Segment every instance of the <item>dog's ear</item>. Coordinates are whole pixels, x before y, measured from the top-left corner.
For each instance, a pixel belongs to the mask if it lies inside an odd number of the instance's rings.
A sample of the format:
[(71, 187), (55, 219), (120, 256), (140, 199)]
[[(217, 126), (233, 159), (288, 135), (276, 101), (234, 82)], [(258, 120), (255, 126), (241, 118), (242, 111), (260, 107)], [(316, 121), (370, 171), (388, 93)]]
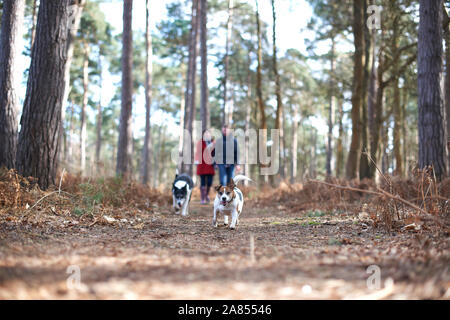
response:
[(221, 184), (220, 184), (216, 186), (215, 189), (218, 193), (219, 191), (222, 186)]

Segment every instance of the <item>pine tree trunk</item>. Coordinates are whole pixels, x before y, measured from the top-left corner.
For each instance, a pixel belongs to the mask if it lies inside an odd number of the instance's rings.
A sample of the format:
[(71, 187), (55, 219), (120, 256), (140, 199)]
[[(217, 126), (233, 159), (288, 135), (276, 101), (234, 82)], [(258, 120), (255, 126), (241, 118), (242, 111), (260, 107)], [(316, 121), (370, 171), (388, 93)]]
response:
[(69, 14), (70, 0), (53, 1), (49, 0), (41, 0), (39, 10), (35, 41), (32, 51), (30, 68), (26, 94), (21, 122), (21, 130), (19, 136), (17, 159), (17, 170), (24, 176), (32, 176), (36, 177), (41, 188), (46, 189), (50, 184), (55, 182), (60, 139), (61, 113), (65, 85), (64, 72), (67, 61)]
[[(65, 86), (63, 100), (63, 105), (61, 109), (61, 120), (62, 124), (60, 128), (61, 131), (60, 136), (62, 140), (65, 135), (64, 125), (65, 119), (66, 110), (68, 103), (68, 99), (70, 91), (70, 67), (73, 59), (73, 55), (75, 39), (80, 22), (83, 10), (86, 0), (70, 0), (71, 10), (75, 10), (71, 16), (71, 23), (68, 29), (68, 38), (67, 61), (64, 72), (65, 76), (64, 78)], [(61, 154), (63, 155), (66, 154), (65, 149)]]
[(228, 0), (228, 14), (227, 27), (225, 55), (224, 68), (224, 95), (223, 118), (223, 124), (231, 125), (232, 121), (233, 111), (233, 106), (230, 101), (230, 97), (228, 84), (229, 80), (229, 53), (230, 49), (232, 32), (233, 16), (233, 12), (234, 0)]
[(342, 177), (344, 173), (344, 149), (343, 145), (344, 135), (343, 119), (344, 117), (343, 104), (342, 102), (338, 102), (338, 137), (336, 143), (336, 177)]
[(116, 174), (128, 178), (130, 173), (130, 166), (129, 166), (132, 154), (132, 92), (133, 88), (132, 67), (132, 61), (133, 57), (132, 53), (133, 49), (132, 45), (132, 14), (133, 0), (124, 0), (123, 13), (123, 32), (122, 39), (123, 43), (122, 54), (122, 68), (121, 109), (118, 144)]
[(443, 117), (443, 101), (440, 83), (442, 68), (442, 42), (443, 32), (442, 28), (443, 14), (442, 10), (443, 0), (428, 1), (430, 0), (420, 0), (420, 15), (418, 45), (418, 96), (419, 116), (418, 120), (419, 132), (419, 167), (424, 168), (428, 166), (433, 166), (435, 175), (439, 179), (445, 175), (445, 161), (444, 159), (445, 151)]
[[(370, 79), (372, 67), (372, 62), (374, 59), (374, 31), (364, 27), (365, 47), (364, 54), (365, 52), (363, 86), (361, 117), (361, 145), (362, 151), (360, 157), (360, 162), (359, 173), (360, 179), (369, 178), (370, 176), (370, 164), (366, 152), (369, 152), (369, 141), (368, 118), (368, 104)], [(367, 21), (368, 17), (367, 12), (367, 1), (364, 1), (364, 13), (365, 11), (364, 21)]]
[(359, 170), (361, 146), (361, 111), (363, 99), (364, 58), (365, 47), (364, 38), (364, 0), (353, 0), (353, 29), (355, 53), (354, 54), (353, 84), (351, 117), (352, 121), (352, 135), (351, 142), (346, 169), (346, 175), (348, 179), (359, 178)]
[(283, 106), (281, 96), (281, 91), (280, 76), (278, 71), (277, 60), (276, 30), (276, 21), (275, 0), (272, 0), (272, 6), (273, 28), (272, 36), (273, 44), (273, 53), (272, 57), (273, 63), (273, 70), (275, 78), (275, 90), (277, 105), (275, 123), (275, 129), (279, 130), (280, 146), (279, 163), (280, 175), (282, 179), (286, 178), (285, 165), (285, 156), (284, 152), (285, 148), (284, 146), (283, 115)]
[(85, 40), (83, 44), (84, 50), (83, 73), (83, 95), (82, 104), (80, 126), (81, 124), (80, 143), (80, 167), (81, 175), (84, 175), (86, 166), (86, 148), (87, 130), (86, 117), (88, 101), (89, 76), (89, 62), (90, 48), (87, 42)]
[(331, 166), (333, 150), (332, 144), (333, 136), (334, 119), (335, 105), (334, 81), (335, 73), (335, 41), (334, 36), (331, 40), (332, 44), (331, 48), (330, 65), (330, 77), (329, 82), (330, 80), (329, 97), (330, 101), (329, 101), (328, 124), (328, 132), (326, 150), (326, 172), (327, 176), (332, 176), (332, 168)]
[(291, 177), (290, 182), (293, 183), (296, 181), (297, 175), (297, 170), (298, 138), (299, 114), (298, 106), (294, 105), (292, 107), (293, 111), (292, 130), (292, 135), (291, 156)]
[(150, 177), (152, 164), (151, 163), (151, 151), (152, 147), (151, 142), (151, 125), (150, 121), (151, 113), (152, 87), (152, 63), (153, 63), (151, 30), (149, 18), (149, 0), (146, 0), (146, 65), (145, 88), (146, 119), (145, 129), (145, 133), (143, 151), (143, 161), (141, 170), (142, 184), (148, 184)]
[(34, 42), (36, 33), (37, 15), (37, 0), (33, 0), (32, 19), (31, 33), (30, 44), (30, 50), (32, 49)]
[(97, 170), (97, 172), (99, 172), (100, 160), (101, 155), (102, 137), (102, 86), (103, 82), (102, 69), (102, 60), (101, 51), (99, 54), (98, 61), (99, 71), (100, 69), (99, 79), (100, 95), (99, 100), (97, 106), (97, 110), (96, 133), (96, 140), (95, 155), (95, 159)]
[(185, 100), (186, 101), (184, 121), (184, 127), (189, 135), (184, 137), (183, 146), (183, 157), (185, 157), (185, 152), (189, 151), (190, 156), (189, 163), (184, 163), (183, 168), (183, 172), (185, 172), (192, 176), (193, 171), (192, 158), (194, 145), (193, 138), (193, 123), (195, 119), (195, 93), (196, 89), (197, 45), (199, 18), (199, 0), (192, 0), (191, 29), (189, 43), (189, 52), (188, 65)]
[(207, 49), (207, 0), (200, 0), (200, 30), (201, 60), (201, 108), (202, 132), (208, 128), (210, 128), (210, 115), (208, 102), (208, 98), (209, 94), (208, 89), (207, 64), (208, 64)]
[[(267, 125), (266, 120), (265, 109), (262, 94), (262, 46), (261, 25), (259, 15), (259, 11), (258, 2), (259, 1), (255, 0), (256, 4), (256, 15), (257, 37), (258, 45), (257, 50), (258, 62), (257, 67), (257, 71), (256, 78), (257, 76), (256, 86), (256, 90), (258, 105), (260, 116), (260, 129), (267, 130)], [(267, 148), (267, 137), (268, 136), (264, 135), (262, 141), (262, 145), (258, 143), (258, 150), (261, 150), (261, 148)], [(260, 160), (259, 162), (260, 171), (265, 166)]]
[(2, 64), (0, 71), (0, 144), (1, 148), (0, 155), (0, 167), (5, 166), (8, 168), (14, 168), (16, 159), (18, 126), (17, 120), (19, 108), (19, 102), (18, 91), (20, 84), (20, 79), (18, 71), (18, 58), (20, 55), (20, 47), (22, 36), (22, 29), (24, 16), (25, 0), (5, 0), (3, 3), (3, 12), (1, 24), (0, 47), (0, 60)]
[(447, 157), (447, 173), (450, 174), (450, 25), (447, 25), (444, 33), (445, 37), (445, 62), (446, 66), (445, 83), (445, 103), (446, 123)]
[[(375, 126), (375, 112), (377, 100), (377, 94), (378, 90), (377, 83), (378, 77), (377, 73), (376, 62), (375, 50), (376, 46), (375, 38), (375, 34), (376, 33), (372, 32), (372, 57), (370, 74), (369, 81), (368, 91), (367, 110), (367, 124), (369, 136), (368, 142), (369, 148), (368, 152), (372, 159), (372, 160), (376, 160), (376, 152), (378, 148), (378, 142), (374, 146)], [(369, 165), (368, 172), (368, 178), (373, 178), (375, 166), (371, 161), (368, 161)], [(371, 151), (373, 147), (375, 150)], [(381, 66), (378, 67), (381, 68)]]

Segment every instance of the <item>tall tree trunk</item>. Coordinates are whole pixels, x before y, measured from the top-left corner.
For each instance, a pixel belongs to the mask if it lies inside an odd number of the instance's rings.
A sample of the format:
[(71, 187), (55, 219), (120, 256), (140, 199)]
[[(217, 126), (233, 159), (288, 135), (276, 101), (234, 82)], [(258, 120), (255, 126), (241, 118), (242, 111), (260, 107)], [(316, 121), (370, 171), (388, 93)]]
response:
[(445, 80), (445, 102), (446, 124), (446, 137), (447, 143), (446, 141), (447, 149), (447, 173), (450, 173), (450, 26), (448, 23), (444, 31), (445, 38), (445, 63), (446, 67)]
[[(65, 89), (64, 87), (63, 104), (61, 110), (61, 120), (62, 124), (60, 127), (61, 132), (60, 134), (60, 138), (63, 139), (65, 134), (64, 126), (66, 110), (68, 103), (68, 99), (70, 91), (70, 67), (73, 59), (73, 55), (75, 39), (81, 18), (83, 9), (86, 2), (86, 0), (71, 0), (70, 2), (71, 6), (69, 10), (71, 10), (71, 17), (69, 22), (67, 46), (68, 46), (67, 53), (67, 62), (65, 66), (64, 75)], [(65, 149), (61, 154), (63, 155), (66, 154)]]
[[(376, 154), (378, 147), (378, 142), (374, 146), (375, 126), (376, 117), (375, 119), (376, 110), (375, 112), (377, 101), (377, 94), (378, 90), (377, 83), (378, 78), (376, 64), (376, 57), (375, 53), (376, 51), (375, 32), (371, 32), (372, 40), (372, 53), (371, 68), (370, 73), (368, 90), (367, 111), (367, 124), (369, 137), (368, 140), (368, 144), (369, 148), (368, 153), (372, 158), (372, 160), (376, 160)], [(367, 178), (373, 178), (375, 168), (374, 164), (369, 161), (368, 173)], [(381, 71), (381, 64), (379, 67)], [(375, 150), (371, 149), (375, 147)], [(376, 135), (379, 136), (379, 133)]]
[(80, 166), (81, 174), (84, 175), (86, 166), (86, 148), (87, 130), (86, 117), (88, 101), (89, 77), (89, 62), (90, 48), (86, 40), (83, 43), (84, 52), (83, 71), (83, 94), (81, 114), (81, 118), (80, 125), (81, 123), (80, 146)]
[(361, 146), (361, 111), (363, 100), (364, 58), (365, 47), (364, 38), (364, 30), (365, 26), (364, 21), (364, 4), (365, 0), (353, 0), (353, 29), (355, 53), (354, 54), (353, 84), (352, 101), (352, 109), (351, 113), (352, 123), (352, 136), (346, 169), (346, 175), (348, 179), (359, 178), (359, 169)]
[[(394, 119), (393, 138), (393, 148), (395, 160), (395, 173), (401, 177), (403, 177), (403, 161), (402, 157), (401, 134), (401, 104), (400, 99), (399, 76), (399, 60), (393, 62), (392, 71), (394, 77), (392, 82), (393, 96), (393, 105), (392, 103)], [(398, 32), (396, 28), (394, 28), (391, 40), (391, 45), (392, 51), (394, 56), (397, 56), (399, 48), (398, 41)], [(397, 20), (397, 18), (394, 19), (394, 25)]]
[(30, 44), (30, 52), (32, 48), (34, 43), (36, 32), (37, 14), (37, 0), (33, 0), (32, 19), (31, 33)]
[(192, 158), (194, 145), (193, 136), (193, 123), (195, 119), (195, 111), (196, 107), (195, 102), (196, 78), (197, 45), (199, 18), (199, 0), (192, 0), (191, 29), (190, 33), (188, 66), (186, 88), (186, 94), (185, 99), (186, 103), (184, 121), (184, 127), (189, 135), (184, 137), (183, 148), (183, 155), (189, 149), (190, 158), (188, 163), (184, 163), (183, 171), (191, 175), (192, 176), (193, 171)]
[(427, 0), (420, 0), (420, 13), (418, 47), (418, 97), (419, 115), (418, 119), (419, 133), (419, 167), (424, 168), (428, 166), (433, 166), (435, 175), (439, 179), (443, 177), (445, 173), (445, 161), (444, 159), (445, 151), (443, 117), (443, 104), (442, 93), (440, 83), (442, 68), (442, 44), (443, 32), (442, 28), (443, 16), (442, 8), (443, 4), (442, 0), (429, 1)]
[(205, 129), (210, 128), (210, 115), (208, 101), (209, 91), (208, 93), (207, 68), (208, 61), (207, 52), (207, 0), (200, 0), (200, 30), (201, 60), (201, 107), (202, 133)]
[(293, 112), (292, 125), (292, 135), (291, 156), (291, 172), (290, 183), (294, 183), (297, 177), (297, 168), (298, 142), (298, 138), (299, 116), (299, 106), (295, 105), (292, 105)]
[(272, 36), (273, 44), (273, 53), (272, 57), (273, 63), (273, 70), (275, 78), (275, 91), (277, 103), (276, 115), (275, 122), (275, 129), (279, 130), (280, 146), (280, 152), (279, 156), (280, 164), (280, 174), (282, 179), (286, 178), (285, 165), (285, 156), (284, 137), (283, 126), (284, 128), (283, 119), (283, 106), (281, 96), (281, 91), (280, 76), (278, 71), (277, 60), (276, 30), (276, 19), (275, 0), (272, 0), (272, 6), (273, 28)]
[[(262, 44), (261, 27), (259, 15), (259, 11), (258, 0), (255, 0), (256, 4), (256, 15), (257, 37), (258, 44), (257, 51), (258, 61), (256, 79), (257, 77), (256, 86), (256, 91), (257, 95), (258, 107), (260, 115), (260, 129), (267, 130), (267, 125), (266, 121), (265, 108), (262, 95)], [(261, 150), (261, 148), (267, 148), (267, 137), (268, 136), (264, 135), (262, 141), (262, 145), (258, 144), (258, 150)], [(260, 160), (259, 162), (260, 169), (265, 166)]]
[(99, 94), (100, 92), (99, 100), (97, 105), (97, 109), (96, 132), (96, 137), (95, 158), (97, 172), (99, 172), (100, 161), (102, 141), (102, 89), (103, 79), (102, 60), (102, 56), (100, 51), (99, 53), (98, 61), (99, 71), (100, 69), (99, 78)]
[(328, 132), (326, 150), (326, 172), (327, 176), (332, 176), (332, 168), (331, 166), (333, 150), (332, 146), (333, 134), (334, 121), (335, 103), (335, 91), (334, 87), (335, 87), (334, 81), (335, 75), (335, 40), (333, 35), (331, 40), (332, 44), (330, 54), (330, 73), (329, 86), (330, 84), (329, 91), (329, 103), (328, 126)]
[(20, 54), (20, 48), (22, 36), (22, 29), (24, 16), (25, 0), (5, 0), (3, 3), (3, 12), (1, 24), (0, 47), (0, 60), (2, 64), (0, 71), (0, 144), (1, 148), (0, 155), (0, 167), (5, 166), (8, 168), (14, 168), (16, 159), (18, 126), (17, 120), (19, 108), (19, 99), (17, 91), (20, 85), (20, 76), (18, 72), (18, 58)]
[(145, 83), (145, 98), (146, 116), (145, 133), (143, 151), (143, 159), (141, 171), (142, 183), (144, 184), (148, 184), (152, 170), (151, 169), (151, 151), (152, 147), (151, 142), (151, 124), (150, 120), (151, 114), (152, 86), (152, 65), (153, 61), (152, 48), (152, 40), (150, 23), (149, 18), (149, 0), (146, 0), (146, 63), (145, 70), (146, 68)]
[(124, 0), (123, 13), (123, 31), (122, 40), (123, 44), (122, 51), (122, 76), (121, 99), (121, 109), (119, 133), (117, 156), (117, 161), (116, 174), (128, 178), (130, 171), (129, 163), (132, 155), (132, 98), (133, 82), (132, 71), (133, 57), (132, 53), (133, 49), (132, 38), (132, 14), (133, 0)]
[(17, 159), (17, 170), (24, 176), (33, 176), (38, 178), (38, 182), (41, 188), (46, 189), (50, 184), (55, 182), (60, 139), (61, 111), (65, 83), (64, 72), (67, 61), (69, 13), (70, 0), (53, 1), (47, 0), (41, 0), (36, 31), (36, 37), (31, 56), (31, 62), (26, 94), (21, 122), (21, 130), (19, 136)]
[[(251, 60), (249, 55), (248, 59), (247, 80), (247, 97), (246, 106), (245, 129), (245, 156), (244, 171), (244, 175), (250, 176), (249, 152), (249, 148), (250, 144), (248, 133), (250, 128), (251, 115), (251, 111), (253, 103), (252, 98), (252, 84), (250, 64)], [(245, 186), (249, 185), (248, 184), (248, 180), (244, 181)]]
[[(359, 173), (360, 179), (369, 178), (370, 176), (370, 166), (368, 156), (364, 153), (369, 152), (369, 141), (368, 118), (368, 104), (370, 79), (374, 57), (374, 31), (364, 27), (365, 46), (364, 51), (365, 55), (363, 79), (363, 89), (361, 109), (361, 142), (362, 152), (360, 156), (360, 162)], [(367, 1), (364, 1), (364, 13), (365, 11), (364, 21), (367, 21), (368, 17), (367, 12)]]
[(233, 16), (233, 12), (234, 0), (228, 0), (228, 14), (227, 27), (225, 55), (224, 68), (224, 89), (223, 124), (227, 124), (231, 125), (232, 121), (233, 111), (233, 105), (230, 98), (231, 94), (228, 94), (230, 90), (228, 86), (229, 78), (229, 54), (231, 43), (232, 32)]
[(338, 137), (336, 143), (336, 177), (342, 177), (344, 173), (344, 150), (343, 143), (344, 137), (345, 131), (344, 133), (343, 119), (344, 117), (343, 104), (342, 102), (338, 102)]
[(182, 171), (183, 167), (183, 163), (182, 159), (183, 155), (184, 137), (185, 119), (185, 100), (186, 98), (184, 84), (186, 81), (186, 74), (183, 70), (183, 63), (182, 65), (181, 63), (180, 68), (182, 71), (181, 89), (180, 110), (180, 132), (178, 148), (178, 154), (177, 169), (176, 169), (180, 174)]

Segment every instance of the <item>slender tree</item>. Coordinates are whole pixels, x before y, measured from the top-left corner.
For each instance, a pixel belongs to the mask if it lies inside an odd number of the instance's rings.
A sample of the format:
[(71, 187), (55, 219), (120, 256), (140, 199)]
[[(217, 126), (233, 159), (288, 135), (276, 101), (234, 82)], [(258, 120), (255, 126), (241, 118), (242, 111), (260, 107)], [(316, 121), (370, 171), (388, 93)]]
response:
[[(72, 63), (75, 44), (75, 40), (78, 28), (80, 23), (83, 10), (87, 0), (70, 0), (70, 14), (71, 18), (69, 21), (68, 35), (67, 46), (68, 46), (67, 53), (67, 62), (65, 66), (64, 75), (64, 81), (65, 85), (63, 99), (63, 105), (61, 109), (61, 120), (62, 124), (60, 127), (61, 132), (60, 135), (60, 139), (63, 139), (65, 134), (64, 128), (64, 124), (66, 111), (70, 89), (70, 76), (70, 67)], [(65, 150), (62, 154), (66, 154)], [(62, 141), (61, 143), (62, 147), (63, 145)]]
[(88, 102), (89, 78), (89, 61), (90, 49), (89, 45), (85, 39), (83, 42), (83, 93), (81, 113), (80, 136), (80, 168), (82, 176), (85, 172), (86, 162), (86, 150), (87, 128), (86, 117)]
[(445, 163), (444, 159), (445, 151), (443, 117), (443, 105), (442, 92), (440, 84), (442, 69), (442, 59), (443, 51), (442, 47), (443, 33), (442, 27), (443, 19), (443, 0), (427, 1), (429, 0), (420, 0), (420, 13), (418, 47), (418, 99), (419, 115), (418, 119), (419, 139), (419, 167), (424, 168), (428, 166), (433, 166), (434, 172), (438, 179), (442, 178), (445, 173)]
[(330, 62), (329, 93), (329, 101), (328, 124), (328, 130), (326, 150), (326, 172), (327, 176), (331, 176), (332, 172), (332, 168), (331, 166), (333, 150), (332, 144), (333, 136), (334, 119), (335, 105), (335, 83), (335, 39), (333, 36), (331, 39)]
[(230, 98), (231, 95), (229, 85), (230, 54), (230, 50), (232, 33), (234, 5), (234, 0), (228, 0), (228, 16), (227, 25), (226, 42), (224, 64), (224, 94), (223, 105), (224, 103), (223, 110), (223, 124), (231, 124), (233, 115), (233, 102)]
[[(197, 48), (198, 29), (199, 21), (199, 0), (192, 0), (191, 29), (189, 39), (189, 50), (188, 67), (186, 83), (186, 90), (185, 99), (186, 103), (185, 107), (184, 124), (184, 128), (189, 134), (188, 136), (184, 136), (183, 145), (183, 154), (189, 150), (188, 154), (192, 155), (194, 150), (193, 135), (193, 126), (196, 108), (195, 101), (196, 84)], [(184, 163), (183, 170), (192, 176), (193, 168), (191, 163)]]
[(364, 59), (365, 46), (364, 39), (364, 0), (353, 0), (353, 31), (355, 52), (354, 53), (353, 81), (352, 104), (351, 118), (352, 120), (352, 136), (346, 169), (346, 175), (348, 179), (359, 178), (359, 167), (361, 147), (361, 125), (360, 121), (363, 98)]
[(152, 91), (152, 67), (153, 61), (151, 28), (149, 18), (149, 0), (146, 0), (146, 59), (145, 68), (146, 72), (145, 79), (145, 94), (146, 116), (145, 133), (143, 151), (143, 158), (141, 171), (142, 183), (147, 185), (150, 179), (151, 167), (151, 152), (152, 148), (151, 139), (151, 126), (150, 119), (151, 113)]
[(283, 106), (281, 96), (281, 91), (280, 76), (278, 71), (277, 58), (276, 30), (276, 19), (275, 0), (272, 0), (272, 7), (273, 29), (272, 35), (273, 47), (273, 52), (272, 56), (273, 66), (273, 70), (275, 78), (275, 92), (277, 104), (276, 112), (275, 125), (275, 129), (279, 130), (280, 144), (280, 171), (281, 177), (283, 180), (286, 176), (286, 173), (284, 148), (284, 137), (283, 110)]
[(208, 64), (207, 51), (207, 0), (200, 0), (200, 27), (201, 65), (201, 107), (202, 133), (206, 128), (210, 128), (210, 114), (208, 102), (208, 98), (209, 94), (208, 89), (207, 64)]
[(65, 84), (64, 73), (67, 61), (69, 18), (69, 12), (70, 0), (63, 0), (55, 2), (50, 0), (41, 0), (39, 9), (35, 42), (32, 49), (31, 62), (23, 111), (21, 121), (21, 130), (19, 136), (17, 158), (17, 170), (24, 176), (33, 176), (38, 178), (38, 182), (41, 188), (45, 189), (55, 181), (59, 149), (61, 118), (61, 110)]
[(2, 64), (0, 71), (0, 144), (1, 148), (0, 155), (0, 167), (5, 166), (9, 168), (15, 167), (15, 163), (17, 146), (17, 132), (18, 128), (17, 117), (19, 106), (19, 101), (17, 91), (19, 84), (19, 75), (17, 71), (18, 57), (20, 53), (20, 47), (25, 4), (25, 0), (5, 0), (3, 3), (3, 12), (1, 25), (0, 46), (0, 60)]
[[(257, 49), (257, 54), (258, 60), (256, 78), (256, 89), (258, 108), (260, 115), (260, 129), (267, 130), (267, 125), (265, 112), (265, 108), (262, 93), (262, 42), (261, 27), (261, 23), (259, 15), (259, 11), (258, 0), (255, 0), (256, 6), (256, 15), (257, 37), (258, 46)], [(262, 145), (258, 145), (260, 151), (261, 148), (266, 148), (267, 142), (266, 144), (267, 138), (265, 134), (262, 140)], [(260, 167), (264, 166), (260, 161)]]
[(132, 38), (132, 16), (133, 0), (124, 0), (123, 13), (123, 24), (122, 47), (122, 76), (121, 99), (121, 109), (117, 158), (116, 174), (129, 178), (130, 172), (130, 166), (132, 151), (132, 108), (133, 78), (132, 70), (133, 62), (133, 57), (132, 53), (133, 49)]

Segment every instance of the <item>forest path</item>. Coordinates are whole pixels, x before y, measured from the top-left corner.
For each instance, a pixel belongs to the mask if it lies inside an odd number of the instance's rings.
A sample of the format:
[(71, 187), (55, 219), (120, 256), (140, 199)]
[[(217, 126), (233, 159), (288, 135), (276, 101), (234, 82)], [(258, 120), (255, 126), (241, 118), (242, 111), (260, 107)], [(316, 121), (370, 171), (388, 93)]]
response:
[[(450, 289), (448, 239), (426, 238), (432, 251), (411, 233), (387, 234), (381, 230), (375, 230), (347, 215), (332, 215), (317, 211), (294, 213), (284, 212), (282, 206), (264, 208), (251, 201), (245, 202), (238, 229), (233, 231), (223, 226), (215, 229), (211, 226), (212, 205), (200, 205), (197, 199), (191, 201), (190, 217), (184, 218), (173, 214), (169, 208), (163, 206), (153, 214), (142, 214), (126, 220), (92, 225), (67, 224), (59, 226), (52, 224), (41, 225), (4, 223), (0, 224), (0, 299), (48, 299), (87, 299), (295, 299), (390, 298), (449, 298)], [(374, 264), (380, 268), (380, 290), (369, 289), (367, 267)], [(71, 288), (67, 280), (73, 271), (80, 270), (80, 285)], [(254, 260), (252, 260), (250, 237), (254, 239)]]

